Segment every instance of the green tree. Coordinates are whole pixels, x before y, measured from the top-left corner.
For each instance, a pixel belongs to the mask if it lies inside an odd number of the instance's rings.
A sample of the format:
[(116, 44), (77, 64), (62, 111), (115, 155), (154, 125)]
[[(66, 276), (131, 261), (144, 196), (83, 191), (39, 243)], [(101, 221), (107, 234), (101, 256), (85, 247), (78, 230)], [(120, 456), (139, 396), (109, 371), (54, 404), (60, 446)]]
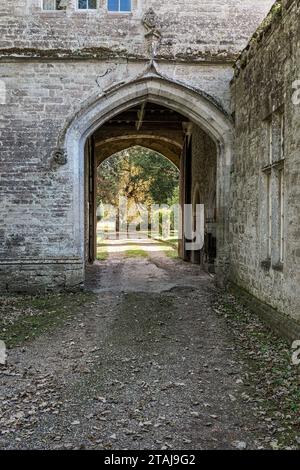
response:
[(176, 192), (178, 195), (179, 177), (179, 173), (177, 168), (171, 162), (161, 155), (151, 150), (140, 147), (134, 147), (130, 149), (119, 153), (108, 159), (100, 165), (98, 173), (98, 189), (97, 200), (98, 204), (103, 203), (117, 205), (119, 196), (124, 196), (136, 204), (143, 204), (147, 206), (154, 204), (167, 204), (172, 200), (176, 199)]

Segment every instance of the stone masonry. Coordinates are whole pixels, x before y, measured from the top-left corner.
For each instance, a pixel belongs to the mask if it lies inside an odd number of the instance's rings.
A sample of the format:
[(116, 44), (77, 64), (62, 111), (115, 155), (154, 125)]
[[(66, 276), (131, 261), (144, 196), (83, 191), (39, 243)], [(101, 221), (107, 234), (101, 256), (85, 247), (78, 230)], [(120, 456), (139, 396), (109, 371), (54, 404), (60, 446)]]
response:
[[(151, 82), (154, 71), (159, 80), (172, 84), (176, 96), (176, 86), (184, 93), (184, 87), (208, 103), (204, 110), (212, 109), (235, 129), (235, 146), (221, 161), (215, 155), (224, 151), (222, 130), (213, 141), (216, 124), (213, 119), (203, 118), (203, 131), (195, 127), (193, 139), (193, 180), (191, 184), (192, 199), (197, 188), (205, 201), (210, 201), (210, 212), (214, 217), (223, 214), (222, 250), (226, 251), (223, 264), (233, 282), (282, 312), (299, 319), (299, 106), (292, 105), (293, 81), (300, 80), (299, 33), (299, 1), (280, 1), (266, 21), (273, 0), (241, 0), (181, 1), (132, 0), (132, 13), (108, 13), (106, 0), (99, 0), (97, 10), (78, 10), (76, 0), (69, 0), (65, 10), (43, 11), (40, 0), (8, 0), (0, 6), (0, 290), (6, 292), (72, 288), (81, 284), (84, 278), (85, 250), (78, 234), (78, 227), (84, 233), (84, 217), (80, 216), (83, 203), (81, 197), (84, 166), (66, 151), (64, 137), (70, 135), (69, 128), (76, 137), (80, 128), (72, 124), (90, 109), (99, 97), (105, 102), (114, 91), (127, 84), (136, 83), (133, 95), (138, 95), (139, 79), (147, 73)], [(262, 248), (264, 236), (264, 169), (267, 149), (265, 127), (271, 114), (284, 106), (286, 127), (285, 144), (285, 260), (280, 269), (267, 260)], [(246, 50), (240, 54), (263, 20), (263, 24)], [(87, 119), (86, 137), (96, 129), (88, 129), (92, 122)], [(197, 167), (197, 155), (206, 166), (201, 174), (200, 159)], [(209, 176), (209, 182), (205, 193), (205, 175)], [(201, 115), (196, 124), (201, 127)], [(213, 189), (213, 174), (217, 181)], [(214, 214), (215, 193), (217, 206)]]
[[(300, 54), (299, 50), (300, 34), (300, 1), (285, 1), (282, 6), (278, 3), (239, 59), (235, 68), (235, 76), (231, 88), (235, 121), (235, 153), (232, 171), (231, 210), (231, 276), (234, 282), (279, 311), (287, 313), (296, 319), (300, 320), (300, 190), (300, 101), (297, 95), (297, 81), (300, 77)], [(267, 252), (267, 198), (266, 179), (268, 175), (263, 169), (268, 166), (269, 142), (267, 128), (271, 116), (276, 117), (278, 110), (283, 113), (283, 128), (284, 142), (283, 161), (285, 179), (284, 186), (284, 261), (279, 265), (276, 253), (276, 233), (278, 205), (278, 187), (273, 187), (271, 196), (273, 207), (272, 248), (269, 259)], [(273, 134), (273, 161), (272, 178), (276, 179), (280, 167), (276, 168), (276, 164), (282, 157), (276, 154), (276, 139)]]

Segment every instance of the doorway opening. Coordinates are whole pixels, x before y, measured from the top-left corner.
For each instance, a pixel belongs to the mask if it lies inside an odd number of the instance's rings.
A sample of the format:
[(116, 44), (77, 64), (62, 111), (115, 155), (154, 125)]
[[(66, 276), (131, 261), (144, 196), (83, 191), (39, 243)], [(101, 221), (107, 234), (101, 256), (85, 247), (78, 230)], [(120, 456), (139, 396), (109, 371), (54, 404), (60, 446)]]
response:
[[(180, 168), (180, 204), (183, 211), (183, 219), (187, 218), (184, 210), (186, 203), (192, 206), (195, 183), (198, 179), (200, 190), (200, 198), (204, 197), (209, 206), (209, 213), (205, 215), (205, 242), (202, 249), (207, 250), (207, 246), (211, 246), (211, 253), (207, 258), (216, 271), (218, 284), (224, 286), (228, 277), (229, 267), (229, 225), (230, 181), (233, 146), (233, 124), (231, 118), (216, 100), (200, 90), (162, 76), (154, 68), (131, 80), (114, 86), (97, 94), (84, 104), (64, 130), (58, 140), (57, 147), (61, 152), (65, 153), (70, 164), (69, 169), (73, 176), (73, 196), (72, 201), (73, 215), (70, 220), (73, 226), (73, 252), (76, 260), (81, 262), (81, 274), (84, 281), (84, 265), (91, 263), (96, 259), (96, 182), (97, 166), (104, 160), (119, 151), (138, 145), (157, 151), (175, 163)], [(180, 258), (192, 262), (192, 256), (186, 246), (186, 240), (182, 237), (179, 247)], [(191, 211), (190, 220), (191, 228), (193, 217)]]
[[(96, 196), (97, 212), (97, 260), (104, 260), (109, 256), (146, 257), (149, 252), (161, 250), (171, 256), (178, 254), (178, 245), (179, 229), (178, 225), (179, 195), (179, 169), (168, 159), (154, 150), (139, 146), (135, 146), (128, 149), (121, 151), (107, 159), (99, 165), (97, 173), (97, 192)], [(155, 241), (160, 243), (151, 243)]]
[[(146, 100), (140, 104), (129, 108), (110, 119), (88, 138), (85, 147), (85, 234), (86, 260), (91, 263), (106, 256), (103, 239), (111, 237), (127, 239), (156, 238), (164, 242), (178, 245), (178, 256), (184, 260), (201, 266), (213, 273), (217, 253), (213, 253), (211, 246), (216, 246), (216, 194), (217, 148), (210, 136), (184, 115), (165, 106)], [(200, 246), (195, 245), (196, 219), (196, 210), (197, 206), (203, 206), (203, 242)], [(127, 198), (126, 207), (126, 226), (124, 226), (124, 214), (119, 202), (121, 196)], [(146, 216), (136, 209), (138, 205), (148, 208)], [(150, 210), (152, 205), (162, 206), (158, 209)], [(129, 214), (134, 204), (136, 212)], [(115, 242), (115, 249), (122, 244)], [(173, 210), (177, 203), (178, 210)], [(157, 223), (153, 222), (156, 216)]]

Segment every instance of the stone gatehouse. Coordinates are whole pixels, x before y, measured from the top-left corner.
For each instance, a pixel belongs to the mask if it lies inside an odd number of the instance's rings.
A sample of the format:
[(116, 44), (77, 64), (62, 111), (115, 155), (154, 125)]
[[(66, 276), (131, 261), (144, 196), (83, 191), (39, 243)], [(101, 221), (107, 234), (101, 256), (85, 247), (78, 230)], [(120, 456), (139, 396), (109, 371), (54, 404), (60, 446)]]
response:
[(299, 0), (249, 0), (174, 1), (140, 0), (8, 0), (0, 5), (0, 292), (34, 291), (77, 287), (84, 281), (85, 264), (95, 258), (95, 177), (97, 165), (115, 152), (136, 145), (143, 145), (158, 151), (174, 162), (181, 171), (181, 202), (193, 204), (200, 202), (206, 206), (206, 231), (216, 246), (216, 253), (191, 254), (181, 247), (181, 256), (188, 261), (201, 262), (209, 270), (211, 262), (220, 281), (229, 281), (270, 306), (285, 318), (300, 320), (300, 210), (299, 206), (300, 160), (300, 4)]

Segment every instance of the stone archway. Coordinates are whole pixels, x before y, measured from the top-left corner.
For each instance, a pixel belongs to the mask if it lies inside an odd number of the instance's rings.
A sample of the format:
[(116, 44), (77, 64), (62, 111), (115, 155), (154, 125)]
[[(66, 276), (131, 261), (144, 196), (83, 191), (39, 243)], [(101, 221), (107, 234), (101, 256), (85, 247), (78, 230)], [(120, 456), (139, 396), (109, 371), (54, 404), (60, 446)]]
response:
[(217, 165), (217, 228), (218, 250), (216, 268), (221, 283), (228, 263), (228, 211), (230, 180), (230, 170), (232, 158), (232, 124), (230, 118), (218, 103), (208, 96), (195, 89), (157, 75), (150, 73), (132, 81), (115, 87), (99, 96), (94, 97), (87, 103), (68, 126), (61, 139), (61, 144), (67, 153), (73, 174), (73, 206), (75, 242), (78, 253), (84, 264), (84, 149), (86, 140), (91, 135), (108, 120), (133, 106), (141, 104), (145, 101), (165, 106), (184, 115), (209, 135), (216, 145), (218, 154)]
[(165, 156), (169, 160), (178, 168), (180, 167), (180, 159), (178, 155), (181, 150), (181, 145), (171, 139), (157, 137), (156, 135), (152, 136), (143, 133), (140, 135), (133, 135), (114, 137), (109, 138), (104, 140), (95, 147), (97, 163), (100, 164), (107, 158), (114, 154), (132, 147), (137, 146), (148, 148)]

